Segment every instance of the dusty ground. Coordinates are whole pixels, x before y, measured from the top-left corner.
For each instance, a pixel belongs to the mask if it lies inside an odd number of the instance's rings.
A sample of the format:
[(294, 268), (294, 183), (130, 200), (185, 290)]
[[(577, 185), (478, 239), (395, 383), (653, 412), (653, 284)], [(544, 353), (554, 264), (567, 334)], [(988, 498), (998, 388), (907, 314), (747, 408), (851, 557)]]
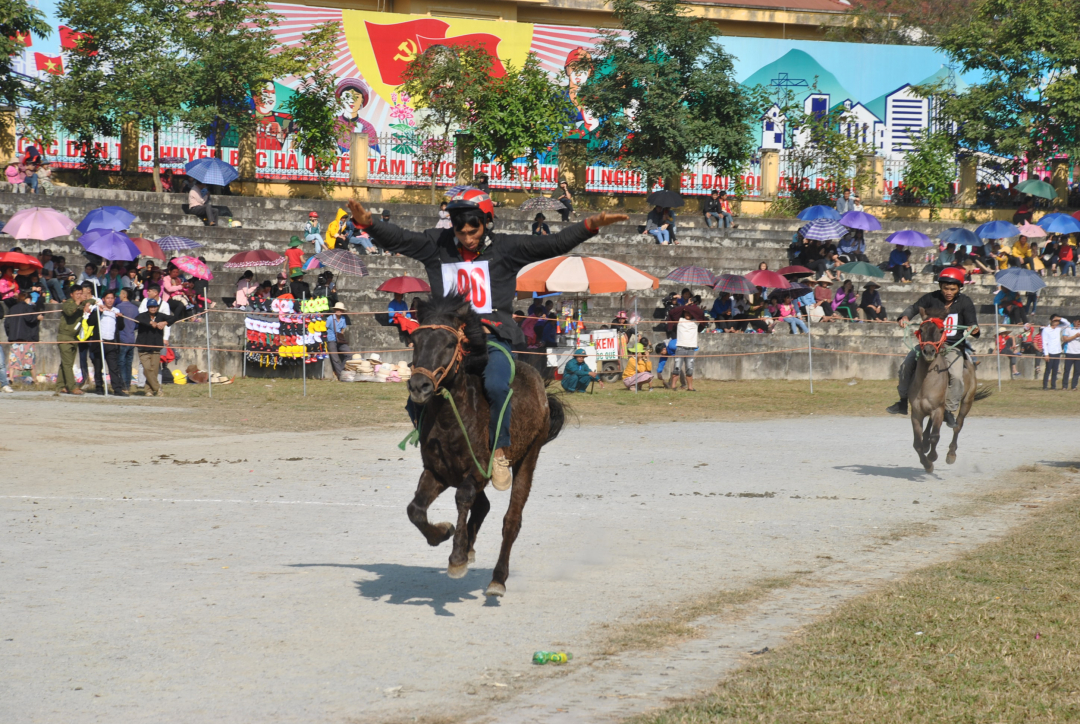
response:
[[(397, 451), (403, 429), (293, 432), (290, 414), (252, 414), (258, 433), (208, 427), (202, 417), (182, 408), (86, 404), (77, 399), (2, 399), (0, 538), (0, 721), (79, 722), (358, 722), (475, 719), (486, 721), (602, 721), (639, 713), (710, 686), (726, 671), (847, 598), (893, 576), (983, 542), (1024, 517), (1031, 501), (985, 494), (1009, 483), (1000, 476), (1021, 463), (1076, 461), (1078, 452), (1062, 441), (1073, 420), (973, 418), (962, 437), (959, 463), (928, 477), (918, 467), (906, 422), (888, 418), (813, 417), (759, 421), (589, 425), (569, 429), (545, 450), (514, 557), (506, 599), (486, 602), (482, 594), (496, 557), (505, 498), (494, 493), (492, 518), (479, 538), (477, 566), (461, 581), (444, 575), (449, 548), (429, 549), (404, 512), (419, 473), (418, 453)], [(636, 649), (634, 632), (717, 590), (737, 592), (763, 579), (784, 581), (733, 613), (697, 621), (695, 635), (663, 648)], [(533, 667), (529, 657), (537, 649), (570, 650), (576, 659), (566, 668)], [(446, 496), (433, 506), (433, 521), (452, 518), (452, 498)], [(1024, 491), (1038, 500), (1067, 495), (1071, 486)]]

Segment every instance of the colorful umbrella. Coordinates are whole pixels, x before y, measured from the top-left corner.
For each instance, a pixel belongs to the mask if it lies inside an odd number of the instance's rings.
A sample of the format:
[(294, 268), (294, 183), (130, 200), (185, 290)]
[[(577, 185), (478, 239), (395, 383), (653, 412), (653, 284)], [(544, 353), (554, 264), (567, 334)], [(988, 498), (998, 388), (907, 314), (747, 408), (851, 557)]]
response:
[(926, 235), (920, 232), (913, 230), (902, 230), (890, 234), (886, 239), (887, 242), (898, 245), (917, 247), (929, 247), (933, 245), (932, 240)]
[(825, 218), (821, 218), (810, 222), (799, 230), (804, 238), (814, 240), (826, 240), (839, 239), (845, 236), (849, 232), (848, 228), (834, 220)]
[(179, 251), (188, 249), (201, 247), (202, 245), (190, 239), (182, 237), (169, 235), (158, 239), (157, 243), (162, 250), (167, 251)]
[(1046, 214), (1037, 222), (1038, 226), (1048, 233), (1059, 234), (1067, 234), (1080, 233), (1080, 222), (1068, 215), (1060, 213)]
[(2, 231), (18, 239), (30, 239), (43, 241), (71, 234), (75, 227), (75, 223), (64, 214), (49, 208), (33, 207), (16, 212), (4, 226)]
[(939, 238), (940, 241), (947, 244), (953, 244), (959, 246), (963, 245), (975, 247), (978, 246), (984, 246), (984, 242), (971, 230), (961, 227), (952, 227), (942, 232)]
[(565, 208), (562, 202), (548, 197), (540, 196), (536, 196), (525, 200), (519, 207), (519, 211), (534, 212), (550, 211), (559, 210)]
[(834, 208), (822, 205), (816, 205), (804, 209), (798, 213), (797, 218), (806, 221), (812, 221), (820, 219), (838, 220), (842, 217)]
[(90, 211), (76, 227), (79, 231), (85, 233), (93, 230), (102, 229), (116, 231), (123, 231), (128, 229), (137, 218), (134, 214), (119, 206), (103, 206)]
[(803, 277), (814, 273), (812, 270), (802, 266), (795, 265), (785, 267), (778, 269), (777, 273), (785, 277), (790, 276)]
[(1021, 193), (1046, 199), (1052, 200), (1058, 197), (1057, 190), (1050, 184), (1038, 179), (1029, 179), (1017, 184), (1016, 189)]
[(1047, 286), (1041, 276), (1035, 272), (1027, 269), (1014, 267), (995, 273), (995, 280), (1002, 286), (1011, 291), (1018, 292), (1037, 292)]
[(197, 258), (188, 256), (180, 256), (172, 259), (170, 263), (186, 273), (201, 279), (209, 281), (213, 279), (213, 275), (204, 262)]
[(301, 267), (302, 270), (306, 272), (314, 270), (322, 267), (323, 266), (317, 257), (313, 256), (308, 258)]
[(422, 279), (406, 275), (404, 276), (394, 277), (389, 279), (379, 286), (376, 291), (401, 294), (418, 293), (429, 293), (431, 289), (428, 283)]
[(157, 243), (141, 237), (131, 237), (131, 241), (139, 250), (140, 256), (154, 258), (162, 260), (166, 260), (167, 256)]
[(720, 280), (717, 276), (709, 270), (698, 266), (685, 266), (672, 270), (664, 279), (690, 285), (701, 286), (713, 286)]
[(579, 256), (561, 256), (525, 265), (517, 275), (517, 291), (530, 292), (583, 292), (595, 294), (621, 292), (632, 290), (656, 289), (660, 286), (658, 278), (621, 262), (599, 257)]
[(264, 249), (257, 249), (239, 253), (230, 258), (223, 266), (225, 268), (247, 268), (267, 266), (280, 266), (285, 260), (284, 256), (275, 251)]
[(464, 191), (476, 187), (469, 185), (455, 185), (445, 190), (444, 195), (451, 198)]
[(672, 191), (661, 189), (650, 194), (646, 199), (646, 203), (651, 206), (659, 206), (663, 208), (676, 208), (681, 207), (686, 203), (681, 195)]
[(866, 231), (874, 231), (882, 229), (880, 222), (875, 216), (866, 212), (856, 211), (849, 211), (839, 218), (839, 223), (849, 228), (860, 229)]
[(985, 239), (991, 239), (1012, 238), (1020, 235), (1019, 228), (1012, 223), (1001, 220), (995, 220), (983, 224), (976, 228), (975, 232), (978, 237)]
[(757, 293), (757, 287), (744, 276), (729, 274), (721, 274), (717, 283), (713, 288), (718, 292), (726, 292), (730, 294), (742, 294), (744, 295)]
[(758, 287), (762, 287), (780, 289), (787, 289), (791, 288), (791, 282), (777, 272), (766, 270), (756, 270), (744, 275), (748, 280)]
[(1035, 224), (1025, 221), (1019, 228), (1021, 235), (1030, 238), (1039, 238), (1047, 236), (1047, 231)]
[(217, 158), (207, 157), (192, 161), (185, 165), (185, 174), (207, 185), (225, 186), (238, 178), (238, 172), (234, 167)]
[(336, 272), (348, 275), (363, 277), (369, 274), (368, 268), (358, 255), (344, 249), (327, 249), (314, 256), (324, 266)]
[(0, 266), (25, 267), (32, 267), (36, 269), (42, 269), (43, 265), (37, 258), (20, 252), (0, 252)]
[(79, 239), (80, 244), (89, 252), (111, 261), (131, 261), (139, 257), (140, 253), (138, 248), (127, 235), (122, 232), (106, 229), (96, 229), (83, 234)]
[(885, 276), (885, 272), (878, 267), (866, 262), (858, 261), (844, 264), (836, 268), (848, 274), (867, 276), (882, 278)]

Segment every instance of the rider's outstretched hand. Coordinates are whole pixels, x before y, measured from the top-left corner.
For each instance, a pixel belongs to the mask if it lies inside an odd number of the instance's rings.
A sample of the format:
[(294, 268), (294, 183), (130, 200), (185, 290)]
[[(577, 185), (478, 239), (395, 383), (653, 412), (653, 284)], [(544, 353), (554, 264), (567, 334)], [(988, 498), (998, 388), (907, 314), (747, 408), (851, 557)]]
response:
[(622, 221), (626, 221), (629, 217), (625, 214), (621, 214), (605, 212), (601, 212), (585, 219), (585, 226), (592, 231), (596, 231), (605, 226), (617, 223)]
[(358, 227), (365, 228), (372, 224), (372, 214), (362, 206), (358, 201), (350, 199), (347, 204), (352, 220)]

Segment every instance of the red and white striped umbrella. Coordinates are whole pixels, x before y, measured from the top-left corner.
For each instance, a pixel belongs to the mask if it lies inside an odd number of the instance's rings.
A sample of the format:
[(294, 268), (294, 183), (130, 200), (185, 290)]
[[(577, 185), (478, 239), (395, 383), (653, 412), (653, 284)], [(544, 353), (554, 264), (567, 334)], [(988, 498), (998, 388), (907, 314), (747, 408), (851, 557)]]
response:
[(522, 268), (517, 277), (517, 291), (542, 293), (555, 292), (582, 292), (594, 294), (623, 292), (631, 290), (658, 289), (659, 278), (621, 262), (599, 257), (577, 256), (560, 256), (554, 258), (530, 264)]

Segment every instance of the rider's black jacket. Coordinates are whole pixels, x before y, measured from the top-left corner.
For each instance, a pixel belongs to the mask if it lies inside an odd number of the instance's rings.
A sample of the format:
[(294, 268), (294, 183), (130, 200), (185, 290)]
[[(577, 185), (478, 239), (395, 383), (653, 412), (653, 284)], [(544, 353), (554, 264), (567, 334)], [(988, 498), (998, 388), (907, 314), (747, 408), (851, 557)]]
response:
[[(951, 304), (946, 301), (942, 292), (938, 290), (924, 295), (916, 302), (903, 311), (901, 316), (913, 321), (919, 313), (920, 308), (930, 309), (940, 307), (945, 308), (949, 315), (956, 314), (955, 324), (951, 326), (951, 331), (947, 338), (948, 343), (955, 343), (964, 333), (967, 328), (978, 325), (977, 315), (973, 302), (962, 293), (958, 293)], [(979, 337), (978, 330), (970, 336)]]
[[(555, 235), (537, 236), (529, 234), (486, 234), (474, 261), (489, 261), (492, 313), (481, 314), (482, 321), (496, 336), (514, 345), (525, 344), (525, 336), (519, 325), (513, 318), (513, 305), (517, 295), (516, 286), (518, 272), (526, 265), (568, 253), (572, 249), (595, 235), (581, 221), (565, 228)], [(464, 260), (452, 229), (430, 229), (423, 232), (415, 232), (403, 229), (393, 224), (376, 220), (366, 231), (378, 247), (416, 259), (425, 265), (433, 296), (443, 296), (443, 264), (454, 264)]]

